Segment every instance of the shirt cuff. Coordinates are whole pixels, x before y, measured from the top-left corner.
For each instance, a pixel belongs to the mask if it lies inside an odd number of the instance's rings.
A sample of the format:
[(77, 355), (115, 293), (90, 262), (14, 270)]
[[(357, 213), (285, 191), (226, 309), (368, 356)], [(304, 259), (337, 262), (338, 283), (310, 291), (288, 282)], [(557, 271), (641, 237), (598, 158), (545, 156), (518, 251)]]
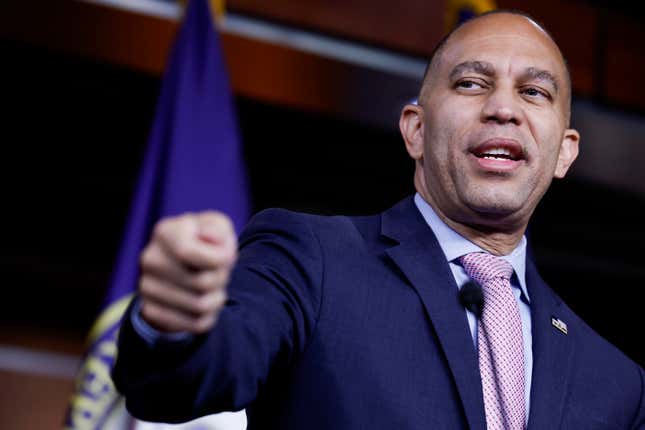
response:
[(191, 342), (194, 338), (193, 334), (186, 332), (163, 333), (149, 325), (143, 318), (140, 313), (141, 307), (141, 303), (138, 299), (134, 304), (131, 314), (131, 322), (138, 335), (144, 340), (147, 345), (151, 347), (160, 342), (182, 344)]

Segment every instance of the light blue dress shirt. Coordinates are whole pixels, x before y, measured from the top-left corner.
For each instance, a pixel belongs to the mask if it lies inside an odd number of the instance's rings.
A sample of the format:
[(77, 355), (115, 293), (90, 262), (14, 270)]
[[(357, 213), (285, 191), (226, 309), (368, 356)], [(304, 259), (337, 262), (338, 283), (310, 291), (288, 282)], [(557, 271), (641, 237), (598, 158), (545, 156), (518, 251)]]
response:
[[(525, 380), (525, 397), (526, 419), (528, 419), (530, 404), (530, 392), (533, 360), (532, 353), (532, 339), (530, 309), (530, 302), (525, 279), (526, 249), (526, 239), (524, 235), (517, 247), (508, 255), (500, 257), (511, 263), (514, 271), (511, 281), (513, 293), (518, 303), (522, 325)], [(415, 203), (427, 223), (433, 231), (448, 262), (457, 285), (460, 288), (470, 280), (464, 269), (458, 261), (459, 257), (472, 252), (487, 252), (459, 234), (444, 223), (429, 204), (417, 193), (414, 198)], [(477, 318), (472, 312), (465, 310), (475, 349), (477, 352)]]

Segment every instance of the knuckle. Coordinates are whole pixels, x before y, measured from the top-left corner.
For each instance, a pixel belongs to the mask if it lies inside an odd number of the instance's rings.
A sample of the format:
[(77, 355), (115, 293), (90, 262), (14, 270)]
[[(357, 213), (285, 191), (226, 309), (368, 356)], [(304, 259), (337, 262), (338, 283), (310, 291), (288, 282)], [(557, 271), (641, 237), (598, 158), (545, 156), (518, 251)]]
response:
[(224, 307), (228, 299), (228, 294), (223, 289), (222, 291), (218, 291), (216, 296), (215, 299), (215, 305), (216, 309), (220, 309)]
[(156, 315), (155, 307), (150, 302), (143, 300), (141, 305), (141, 309), (140, 311), (142, 316), (146, 319), (154, 319)]
[(202, 224), (208, 225), (216, 229), (221, 233), (227, 235), (234, 231), (233, 223), (230, 217), (224, 213), (219, 211), (207, 211), (200, 214), (200, 218), (199, 219)]
[(212, 299), (207, 295), (197, 297), (194, 303), (194, 307), (196, 311), (200, 314), (204, 314), (209, 313), (212, 309)]
[(237, 259), (237, 250), (233, 247), (228, 247), (223, 250), (221, 257), (221, 264), (222, 268), (227, 268), (227, 272), (235, 263)]
[(223, 290), (219, 292), (219, 296), (222, 304), (225, 304), (227, 301), (229, 297), (227, 291)]
[(222, 219), (227, 218), (227, 217), (223, 212), (215, 210), (208, 210), (200, 213), (200, 219), (204, 221), (210, 221), (217, 222)]
[(219, 218), (221, 223), (228, 228), (232, 229), (233, 227), (233, 223), (231, 217), (223, 213), (219, 213)]
[(189, 241), (185, 240), (178, 240), (175, 245), (174, 252), (179, 260), (186, 263), (190, 263), (192, 259), (193, 254), (193, 250)]
[(183, 213), (185, 214), (163, 218), (156, 223), (153, 229), (153, 237), (165, 241), (170, 241), (178, 235), (180, 235), (190, 227), (194, 216), (190, 213)]
[(214, 283), (218, 288), (223, 289), (225, 288), (227, 284), (230, 277), (230, 270), (227, 268), (223, 268), (219, 270), (218, 270), (216, 274), (215, 273), (216, 280), (215, 278)]
[(172, 230), (173, 230), (173, 226), (176, 221), (172, 218), (164, 218), (156, 223), (153, 229), (153, 235), (152, 233), (153, 238), (161, 239), (167, 237)]
[(193, 228), (196, 224), (197, 216), (194, 212), (185, 212), (173, 218), (177, 224), (177, 228), (182, 231)]
[(211, 328), (215, 321), (215, 319), (214, 315), (210, 315), (199, 318), (195, 323), (194, 326), (197, 331), (202, 332), (209, 330)]
[(156, 258), (155, 257), (155, 250), (153, 245), (149, 244), (144, 249), (141, 253), (139, 261), (140, 261), (140, 267), (144, 270), (154, 266)]
[(154, 290), (153, 283), (149, 277), (145, 276), (143, 276), (140, 281), (139, 286), (139, 290), (142, 295), (142, 296), (146, 297), (150, 295)]
[(223, 229), (225, 229), (228, 234), (232, 234), (234, 231), (234, 226), (232, 221), (230, 217), (223, 215), (219, 217), (219, 222)]
[(193, 276), (192, 282), (193, 288), (203, 291), (207, 291), (217, 287), (217, 279), (216, 274), (211, 271), (203, 271)]

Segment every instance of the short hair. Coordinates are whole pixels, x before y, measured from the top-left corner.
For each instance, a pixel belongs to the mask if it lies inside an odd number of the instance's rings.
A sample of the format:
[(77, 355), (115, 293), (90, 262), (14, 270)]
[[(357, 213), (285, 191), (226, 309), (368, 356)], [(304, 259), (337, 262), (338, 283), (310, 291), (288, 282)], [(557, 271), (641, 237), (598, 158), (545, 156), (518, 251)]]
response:
[(547, 35), (554, 43), (557, 47), (564, 64), (567, 94), (567, 103), (568, 107), (567, 122), (569, 122), (572, 86), (570, 72), (567, 61), (556, 42), (552, 34), (548, 31), (544, 25), (528, 13), (515, 9), (496, 9), (489, 11), (465, 21), (461, 22), (441, 38), (431, 53), (426, 66), (419, 91), (418, 99), (420, 99), (422, 91), (431, 72), (451, 36), (467, 22), (489, 15), (505, 13), (525, 17), (533, 23)]

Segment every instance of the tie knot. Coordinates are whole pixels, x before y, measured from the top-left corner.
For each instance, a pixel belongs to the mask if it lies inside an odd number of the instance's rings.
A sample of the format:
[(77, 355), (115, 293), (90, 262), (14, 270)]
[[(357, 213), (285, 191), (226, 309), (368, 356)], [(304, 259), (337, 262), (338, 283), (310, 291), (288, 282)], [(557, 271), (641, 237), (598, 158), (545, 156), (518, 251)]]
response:
[(467, 274), (478, 283), (483, 286), (493, 279), (498, 278), (509, 280), (512, 275), (513, 271), (512, 265), (502, 258), (481, 252), (477, 252), (467, 254), (461, 257), (460, 260)]

